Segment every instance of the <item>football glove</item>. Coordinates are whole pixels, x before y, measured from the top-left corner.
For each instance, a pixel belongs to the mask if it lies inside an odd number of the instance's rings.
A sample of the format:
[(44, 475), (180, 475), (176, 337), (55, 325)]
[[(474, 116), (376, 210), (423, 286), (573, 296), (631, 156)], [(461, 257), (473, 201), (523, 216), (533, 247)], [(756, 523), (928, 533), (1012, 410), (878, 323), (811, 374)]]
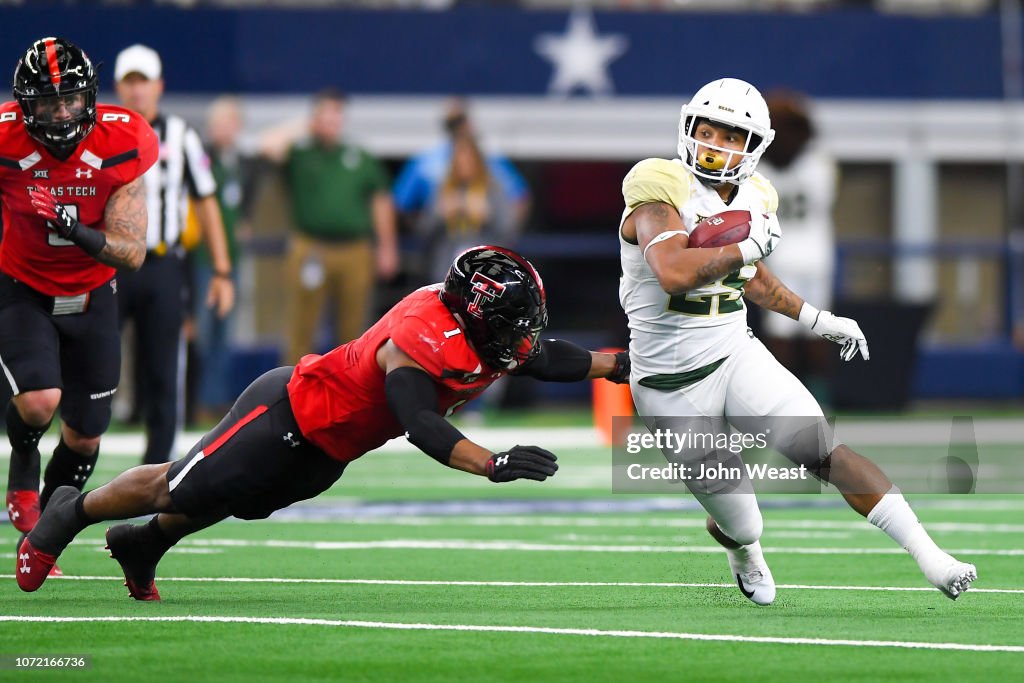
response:
[(42, 186), (35, 186), (29, 189), (30, 200), (37, 214), (48, 221), (48, 225), (56, 232), (58, 236), (75, 244), (92, 256), (99, 255), (106, 243), (106, 237), (102, 232), (88, 227), (82, 224), (70, 214), (65, 205), (56, 199), (48, 189)]
[(855, 320), (848, 318), (836, 316), (828, 311), (820, 311), (806, 302), (802, 306), (798, 319), (820, 337), (841, 345), (840, 356), (845, 361), (851, 361), (859, 352), (864, 360), (869, 360), (869, 350), (865, 335)]
[(536, 446), (521, 446), (517, 445), (505, 452), (496, 453), (487, 461), (485, 471), (489, 480), (496, 483), (512, 481), (518, 479), (529, 479), (540, 481), (554, 475), (558, 468), (555, 454)]
[(617, 384), (628, 384), (630, 380), (631, 363), (628, 351), (615, 352), (615, 367), (606, 377), (607, 380)]
[(775, 213), (759, 213), (752, 210), (750, 223), (751, 227), (748, 237), (738, 244), (742, 255), (744, 264), (749, 265), (768, 256), (777, 246), (781, 238), (781, 227)]

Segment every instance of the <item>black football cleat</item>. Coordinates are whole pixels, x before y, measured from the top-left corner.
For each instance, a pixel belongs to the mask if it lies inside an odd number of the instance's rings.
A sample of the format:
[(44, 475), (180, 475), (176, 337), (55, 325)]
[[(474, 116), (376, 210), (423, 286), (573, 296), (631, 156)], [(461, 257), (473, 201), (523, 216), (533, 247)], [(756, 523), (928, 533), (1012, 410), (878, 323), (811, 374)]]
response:
[(106, 535), (106, 547), (110, 552), (110, 556), (119, 563), (125, 577), (125, 585), (133, 599), (143, 601), (157, 601), (161, 599), (155, 583), (156, 566), (163, 554), (164, 550), (146, 543), (139, 532), (145, 528), (130, 524), (122, 524), (108, 528)]

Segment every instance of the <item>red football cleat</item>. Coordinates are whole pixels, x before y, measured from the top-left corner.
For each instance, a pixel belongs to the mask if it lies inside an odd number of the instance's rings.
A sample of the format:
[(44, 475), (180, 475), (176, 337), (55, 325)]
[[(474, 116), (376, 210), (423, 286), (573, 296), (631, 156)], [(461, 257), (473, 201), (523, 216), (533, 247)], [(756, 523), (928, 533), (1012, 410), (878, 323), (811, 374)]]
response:
[(38, 491), (28, 490), (9, 490), (6, 497), (7, 510), (10, 521), (19, 532), (26, 533), (32, 530), (38, 521), (41, 513)]
[(19, 547), (17, 555), (16, 577), (19, 587), (26, 592), (32, 592), (40, 588), (56, 564), (56, 556), (43, 553), (35, 549), (26, 536)]
[(150, 581), (144, 587), (130, 580), (125, 580), (124, 585), (128, 587), (130, 597), (136, 600), (143, 601), (157, 601), (161, 600), (159, 593), (154, 581)]

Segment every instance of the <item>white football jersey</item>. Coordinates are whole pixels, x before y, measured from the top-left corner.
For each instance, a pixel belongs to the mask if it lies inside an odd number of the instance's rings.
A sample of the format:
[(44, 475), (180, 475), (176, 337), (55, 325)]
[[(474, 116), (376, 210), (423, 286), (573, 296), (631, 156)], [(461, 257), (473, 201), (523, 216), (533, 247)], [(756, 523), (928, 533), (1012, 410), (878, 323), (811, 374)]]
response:
[(627, 242), (622, 236), (621, 224), (642, 203), (665, 202), (677, 208), (687, 232), (704, 218), (729, 210), (746, 210), (762, 213), (774, 213), (778, 205), (776, 191), (764, 177), (756, 173), (741, 185), (730, 203), (726, 204), (715, 191), (701, 183), (678, 160), (646, 159), (632, 168), (623, 181), (623, 194), (626, 204), (619, 231), (622, 274), (619, 292), (620, 302), (628, 318), (631, 338), (630, 351), (634, 377), (677, 374), (701, 368), (724, 358), (739, 349), (747, 334), (746, 310), (742, 295), (745, 283), (756, 274), (756, 266), (745, 266), (721, 279), (684, 294), (670, 295), (663, 290), (638, 245)]

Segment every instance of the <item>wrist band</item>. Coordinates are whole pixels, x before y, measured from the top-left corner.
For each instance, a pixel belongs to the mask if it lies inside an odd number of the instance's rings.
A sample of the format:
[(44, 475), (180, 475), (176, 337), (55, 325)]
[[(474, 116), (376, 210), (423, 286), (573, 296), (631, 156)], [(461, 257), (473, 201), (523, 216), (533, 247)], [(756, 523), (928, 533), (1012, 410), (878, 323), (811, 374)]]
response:
[(804, 302), (799, 312), (798, 321), (809, 328), (813, 328), (817, 321), (820, 314), (820, 310), (806, 302)]

